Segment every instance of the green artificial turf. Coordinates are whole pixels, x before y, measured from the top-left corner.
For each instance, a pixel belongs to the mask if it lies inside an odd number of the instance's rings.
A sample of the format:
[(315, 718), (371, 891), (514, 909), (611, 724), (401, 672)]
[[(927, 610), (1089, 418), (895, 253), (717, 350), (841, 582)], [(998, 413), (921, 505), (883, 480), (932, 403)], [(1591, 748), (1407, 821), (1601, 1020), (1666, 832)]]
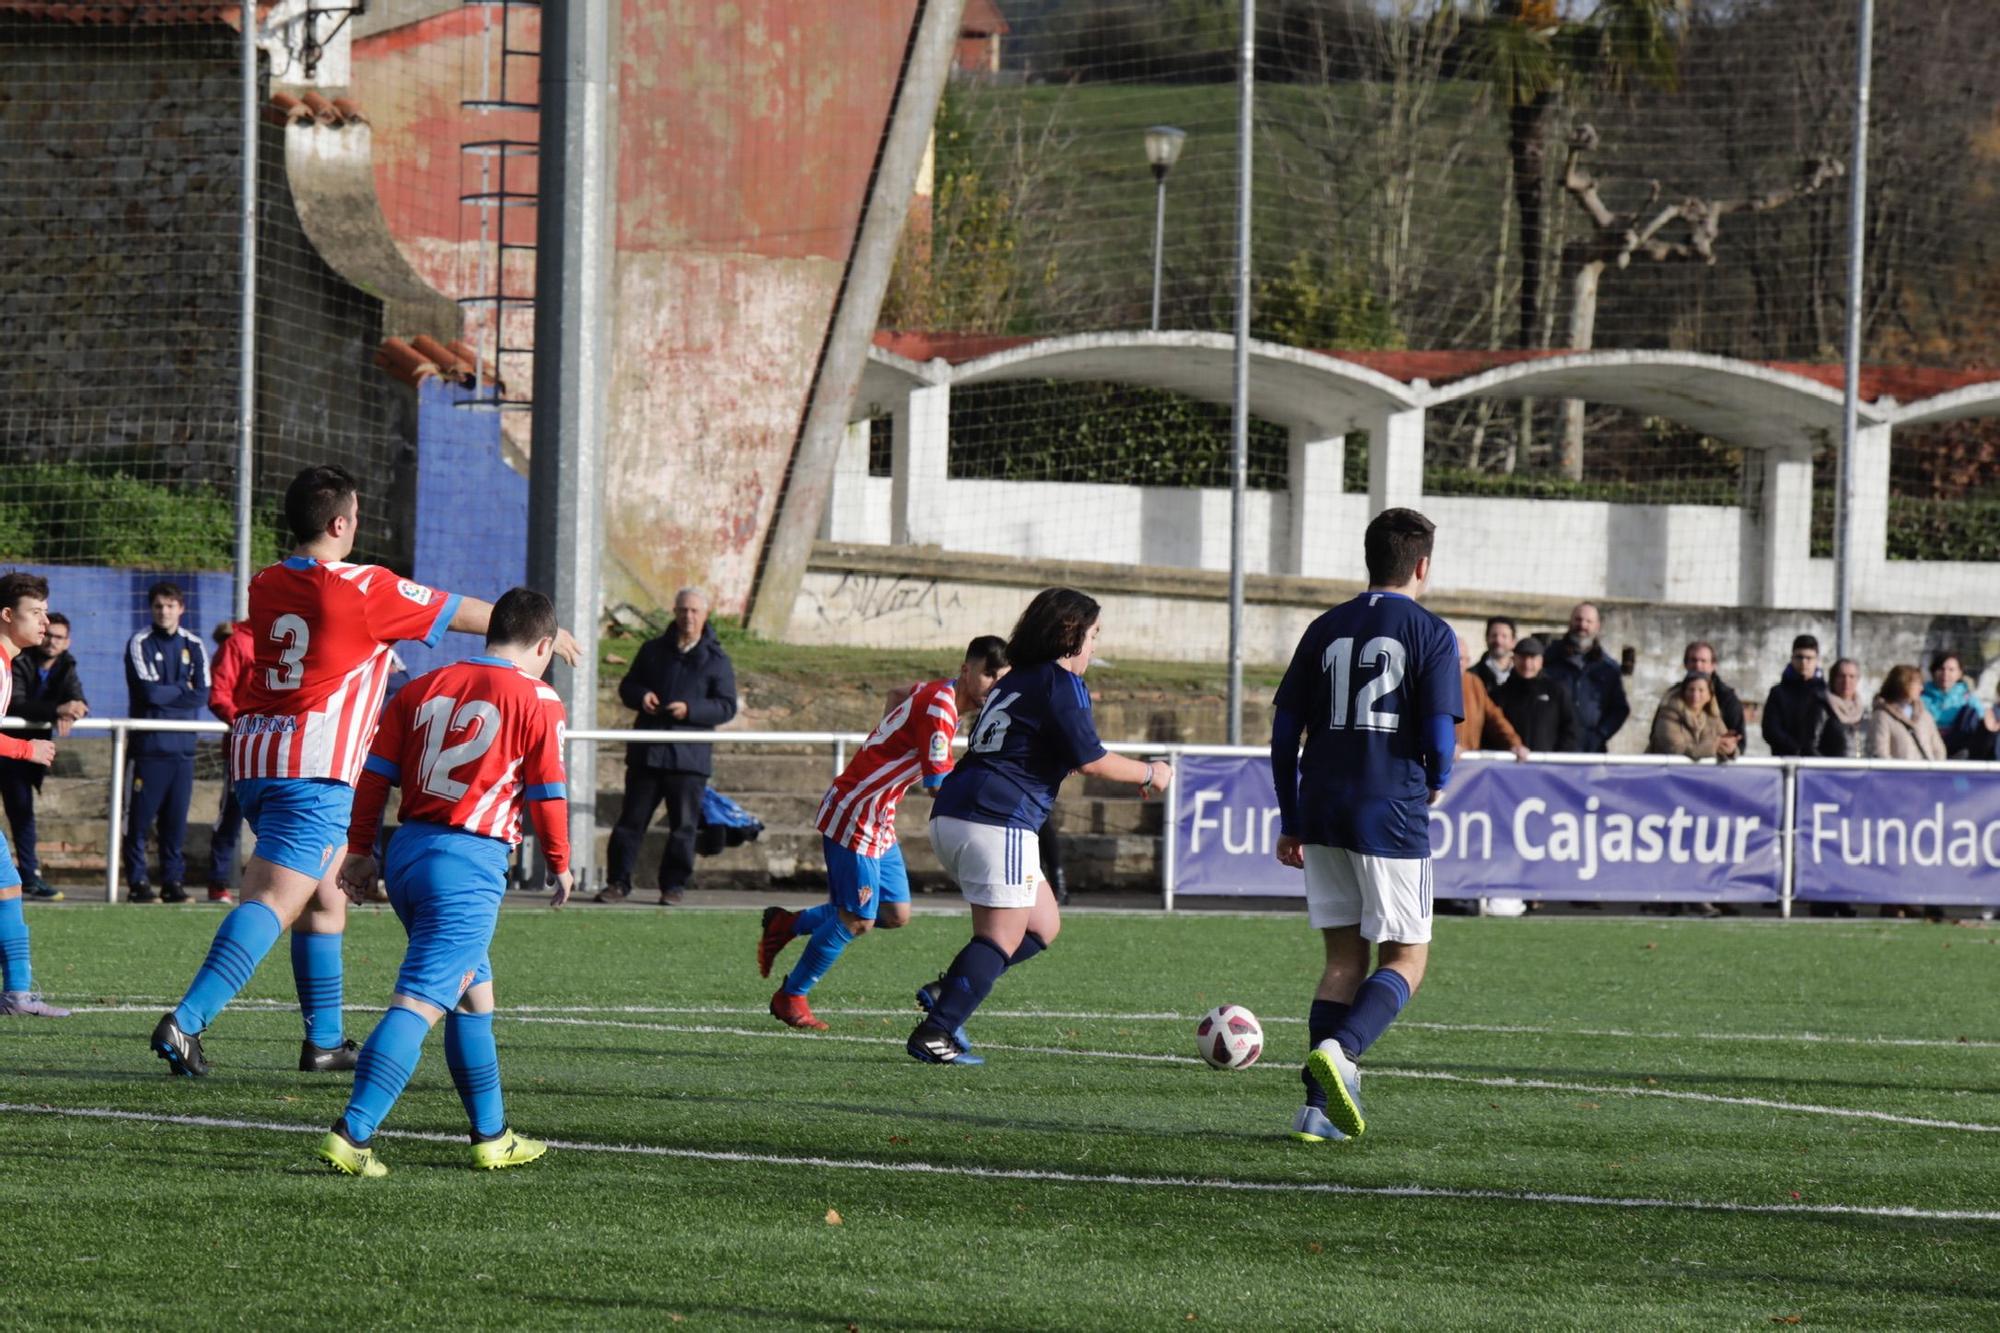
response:
[[(2000, 1213), (2000, 1132), (2000, 1055), (2000, 930), (1857, 923), (1441, 920), (1433, 979), (1364, 1064), (1367, 1137), (1312, 1149), (1286, 1139), (1319, 945), (1298, 917), (1076, 913), (1049, 954), (1004, 980), (971, 1032), (992, 1063), (979, 1070), (916, 1066), (899, 1049), (914, 1018), (909, 999), (965, 938), (963, 915), (937, 913), (859, 942), (813, 996), (832, 1032), (795, 1035), (766, 1017), (751, 912), (510, 909), (494, 945), (504, 1077), (514, 1126), (567, 1144), (516, 1172), (472, 1173), (438, 1037), (377, 1144), (393, 1174), (368, 1182), (321, 1173), (311, 1147), (344, 1103), (345, 1078), (295, 1073), (298, 1034), (282, 947), (209, 1034), (211, 1078), (173, 1081), (146, 1049), (145, 1033), (200, 959), (218, 914), (159, 908), (30, 908), (40, 985), (86, 1011), (64, 1022), (0, 1019), (0, 1102), (49, 1110), (0, 1112), (0, 1203), (16, 1232), (0, 1259), (0, 1323), (30, 1325), (896, 1328), (1770, 1327), (1990, 1326), (2000, 1305), (2000, 1222), (1799, 1212), (1825, 1205)], [(1256, 1068), (1223, 1074), (1194, 1063), (1193, 1019), (1222, 1000), (1246, 1004), (1266, 1020), (1271, 1046)], [(347, 942), (350, 1003), (384, 1001), (403, 940), (391, 915), (357, 912)], [(1620, 1207), (1590, 1199), (1772, 1207)], [(48, 1113), (85, 1108), (136, 1113), (123, 1121)], [(203, 1125), (176, 1118), (234, 1119), (296, 1130)]]

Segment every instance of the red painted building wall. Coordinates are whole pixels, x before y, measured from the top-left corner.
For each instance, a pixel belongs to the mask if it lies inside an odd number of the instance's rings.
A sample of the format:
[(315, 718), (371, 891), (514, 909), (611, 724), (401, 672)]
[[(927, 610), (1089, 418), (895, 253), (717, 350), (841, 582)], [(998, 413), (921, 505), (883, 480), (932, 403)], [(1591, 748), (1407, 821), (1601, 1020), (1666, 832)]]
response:
[[(858, 223), (917, 6), (916, 0), (736, 0), (624, 0), (618, 35), (615, 321), (606, 504), (608, 597), (658, 604), (687, 582), (709, 586), (721, 610), (742, 607), (777, 499)], [(472, 138), (535, 138), (532, 114), (462, 112), (461, 99), (497, 89), (497, 65), (479, 61), (491, 7), (465, 7), (364, 39), (354, 47), (354, 94), (376, 125), (377, 178), (388, 223), (412, 261), (440, 290), (462, 297), (494, 282), (478, 240), (479, 215), (457, 201), (476, 186), (459, 145)], [(531, 59), (509, 66), (510, 91), (532, 96), (536, 75)], [(532, 238), (532, 209), (511, 209), (509, 238)], [(532, 188), (532, 162), (510, 172), (509, 188)], [(509, 345), (530, 341), (526, 315), (506, 330)], [(538, 33), (516, 29), (515, 45), (538, 46)], [(525, 384), (525, 366), (502, 366), (502, 374)], [(510, 286), (525, 286), (526, 271), (508, 274)]]

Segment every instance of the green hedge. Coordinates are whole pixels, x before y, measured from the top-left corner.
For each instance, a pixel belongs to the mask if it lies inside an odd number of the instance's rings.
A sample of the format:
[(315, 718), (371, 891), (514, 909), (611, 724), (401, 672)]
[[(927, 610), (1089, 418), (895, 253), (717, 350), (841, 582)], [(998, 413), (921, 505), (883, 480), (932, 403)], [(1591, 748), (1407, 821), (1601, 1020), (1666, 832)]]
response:
[(1888, 518), (1888, 555), (1894, 560), (2000, 562), (2000, 499), (1986, 498), (1943, 501), (1891, 496)]
[[(7, 470), (0, 490), (0, 559), (27, 562), (186, 569), (229, 569), (234, 561), (235, 515), (233, 498), (204, 488), (183, 489), (80, 463), (38, 463)], [(260, 522), (254, 547), (260, 558), (269, 558), (279, 545), (275, 527)]]

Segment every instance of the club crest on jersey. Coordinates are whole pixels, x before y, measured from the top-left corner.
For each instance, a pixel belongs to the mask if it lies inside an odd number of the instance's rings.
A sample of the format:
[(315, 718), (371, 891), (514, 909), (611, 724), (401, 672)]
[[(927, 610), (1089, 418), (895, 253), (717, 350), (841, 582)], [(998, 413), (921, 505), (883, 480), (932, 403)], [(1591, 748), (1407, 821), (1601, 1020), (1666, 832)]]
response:
[(409, 580), (398, 580), (397, 590), (403, 597), (421, 606), (426, 606), (431, 603), (434, 593), (432, 589)]
[(942, 732), (937, 732), (932, 735), (929, 745), (929, 756), (932, 763), (942, 763), (949, 757), (951, 744), (950, 738)]

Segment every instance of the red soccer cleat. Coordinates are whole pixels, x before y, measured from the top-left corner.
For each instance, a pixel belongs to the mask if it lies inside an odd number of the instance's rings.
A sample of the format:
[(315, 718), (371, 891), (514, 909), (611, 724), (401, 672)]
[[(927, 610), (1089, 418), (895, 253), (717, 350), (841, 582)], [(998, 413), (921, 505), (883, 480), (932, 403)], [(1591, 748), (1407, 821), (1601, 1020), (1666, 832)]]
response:
[(757, 950), (757, 959), (760, 975), (768, 977), (778, 956), (794, 937), (794, 925), (798, 914), (772, 905), (765, 909), (762, 918), (762, 931)]
[(772, 996), (770, 1010), (774, 1017), (791, 1027), (816, 1031), (826, 1031), (829, 1025), (816, 1017), (810, 1009), (805, 996), (791, 995), (781, 989)]

